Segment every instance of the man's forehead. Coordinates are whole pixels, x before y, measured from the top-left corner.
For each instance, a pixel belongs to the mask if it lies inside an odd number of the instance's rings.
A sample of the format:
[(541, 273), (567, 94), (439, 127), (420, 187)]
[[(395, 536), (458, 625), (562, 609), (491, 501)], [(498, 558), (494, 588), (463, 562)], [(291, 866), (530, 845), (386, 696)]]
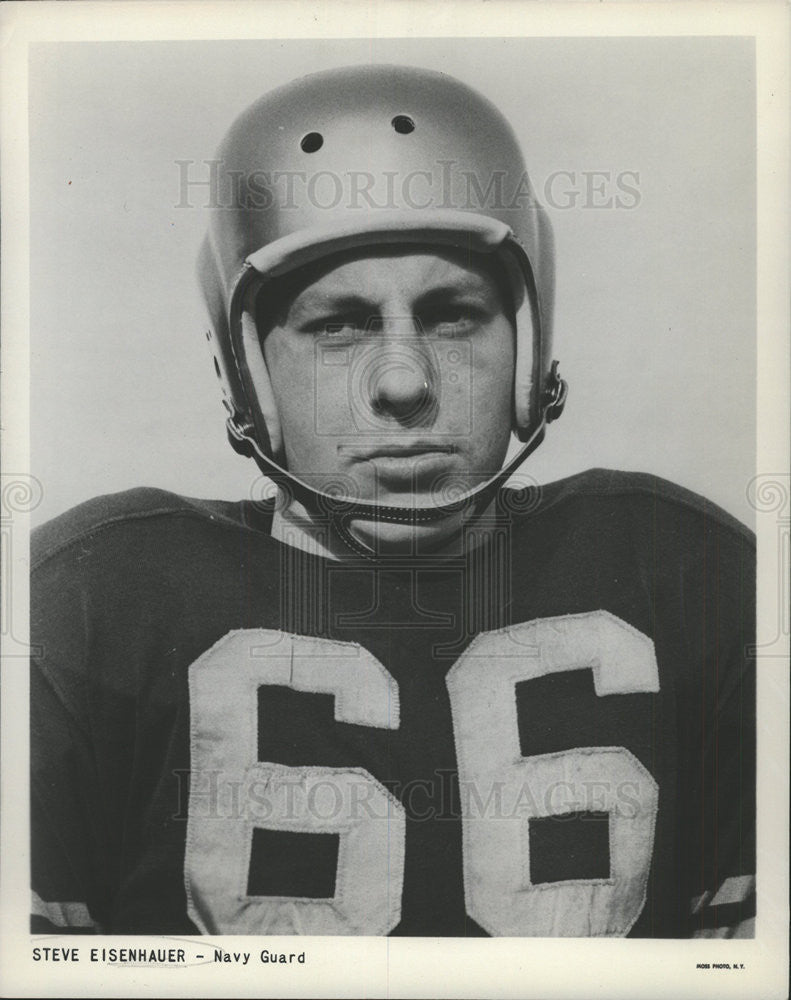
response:
[(503, 277), (497, 273), (495, 261), (483, 255), (450, 248), (393, 248), (365, 248), (346, 251), (309, 266), (291, 276), (283, 290), (292, 303), (305, 303), (329, 299), (353, 297), (367, 299), (398, 294), (406, 299), (420, 298), (430, 293), (468, 291), (499, 291)]

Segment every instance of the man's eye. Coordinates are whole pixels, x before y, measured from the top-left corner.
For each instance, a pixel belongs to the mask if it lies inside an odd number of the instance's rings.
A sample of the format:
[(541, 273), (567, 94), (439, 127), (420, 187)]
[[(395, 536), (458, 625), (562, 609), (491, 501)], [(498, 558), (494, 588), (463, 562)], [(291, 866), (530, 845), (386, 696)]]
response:
[(448, 306), (440, 309), (430, 310), (420, 316), (420, 324), (424, 332), (436, 335), (450, 335), (463, 331), (471, 330), (477, 319), (470, 309), (460, 306)]
[(358, 317), (348, 316), (350, 317), (339, 317), (324, 321), (320, 327), (320, 332), (329, 336), (342, 337), (351, 337), (356, 335), (365, 329), (365, 321)]
[(356, 338), (381, 333), (384, 327), (384, 321), (382, 317), (365, 315), (362, 314), (358, 316), (352, 315), (345, 317), (334, 318), (322, 324), (322, 332), (332, 336)]

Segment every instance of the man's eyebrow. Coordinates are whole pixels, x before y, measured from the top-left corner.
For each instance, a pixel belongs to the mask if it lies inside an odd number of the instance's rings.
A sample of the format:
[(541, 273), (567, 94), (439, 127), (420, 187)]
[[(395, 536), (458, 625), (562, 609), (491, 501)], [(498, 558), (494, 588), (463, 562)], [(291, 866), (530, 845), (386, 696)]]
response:
[(491, 288), (485, 283), (473, 279), (469, 282), (451, 283), (433, 286), (418, 295), (414, 301), (414, 306), (418, 308), (431, 305), (436, 301), (456, 300), (471, 298), (482, 300), (497, 294), (496, 290)]
[[(306, 288), (274, 310), (279, 322), (287, 321), (297, 323), (329, 318), (337, 314), (347, 313), (356, 315), (362, 312), (374, 317), (381, 313), (381, 305), (377, 299), (361, 291), (350, 288), (336, 290), (331, 287), (323, 288), (314, 286)], [(445, 303), (474, 300), (483, 304), (491, 301), (492, 297), (507, 297), (497, 283), (490, 282), (473, 274), (447, 280), (441, 279), (416, 293), (408, 307), (417, 312)]]
[[(350, 292), (317, 291), (311, 288), (297, 298), (291, 305), (295, 312), (305, 310), (310, 311), (314, 310), (336, 312), (370, 309), (378, 310), (379, 306), (376, 300), (360, 293)], [(483, 298), (496, 291), (486, 283), (473, 278), (468, 281), (450, 282), (431, 286), (417, 294), (412, 303), (414, 307), (420, 307), (438, 300), (471, 296)]]
[(319, 314), (330, 314), (368, 310), (377, 311), (378, 307), (372, 300), (355, 293), (316, 292), (311, 290), (297, 298), (290, 306), (289, 313), (291, 318), (298, 319), (304, 315)]

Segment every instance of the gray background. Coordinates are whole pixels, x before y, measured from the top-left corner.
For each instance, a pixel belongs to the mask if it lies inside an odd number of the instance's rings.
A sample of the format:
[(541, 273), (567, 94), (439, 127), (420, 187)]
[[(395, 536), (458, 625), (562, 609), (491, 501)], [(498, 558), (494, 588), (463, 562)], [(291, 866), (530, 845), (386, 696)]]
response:
[[(364, 62), (396, 62), (444, 70), (479, 89), (503, 110), (523, 143), (531, 177), (544, 204), (547, 185), (558, 171), (573, 172), (554, 181), (555, 207), (548, 203), (557, 241), (556, 356), (571, 387), (568, 409), (523, 470), (542, 483), (596, 465), (654, 472), (707, 495), (750, 525), (754, 517), (745, 495), (755, 467), (755, 76), (751, 38), (486, 39), (77, 43), (35, 44), (30, 56), (31, 306), (31, 470), (43, 484), (43, 500), (33, 516), (37, 523), (90, 496), (139, 485), (155, 485), (189, 495), (235, 498), (261, 493), (255, 465), (234, 455), (225, 440), (220, 396), (203, 334), (206, 323), (192, 265), (206, 220), (200, 208), (179, 208), (179, 160), (195, 160), (198, 177), (232, 118), (259, 94), (298, 75), (332, 66)], [(625, 171), (639, 173), (639, 204), (632, 208), (594, 207), (617, 193), (615, 177)], [(591, 200), (586, 194), (585, 171), (605, 171), (612, 180)], [(574, 189), (577, 204), (563, 208)]]

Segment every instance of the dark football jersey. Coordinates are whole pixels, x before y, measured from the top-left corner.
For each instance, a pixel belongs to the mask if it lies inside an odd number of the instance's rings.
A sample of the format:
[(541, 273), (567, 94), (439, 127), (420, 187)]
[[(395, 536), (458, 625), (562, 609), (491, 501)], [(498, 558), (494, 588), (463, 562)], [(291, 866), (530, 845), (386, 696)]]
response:
[(752, 933), (755, 805), (754, 547), (749, 531), (709, 502), (651, 476), (595, 471), (529, 491), (503, 490), (477, 544), (465, 557), (334, 561), (315, 557), (270, 537), (272, 510), (256, 504), (194, 501), (156, 490), (138, 490), (89, 502), (40, 528), (34, 541), (31, 640), (37, 650), (31, 680), (33, 930), (120, 933), (347, 934), (679, 937)]

